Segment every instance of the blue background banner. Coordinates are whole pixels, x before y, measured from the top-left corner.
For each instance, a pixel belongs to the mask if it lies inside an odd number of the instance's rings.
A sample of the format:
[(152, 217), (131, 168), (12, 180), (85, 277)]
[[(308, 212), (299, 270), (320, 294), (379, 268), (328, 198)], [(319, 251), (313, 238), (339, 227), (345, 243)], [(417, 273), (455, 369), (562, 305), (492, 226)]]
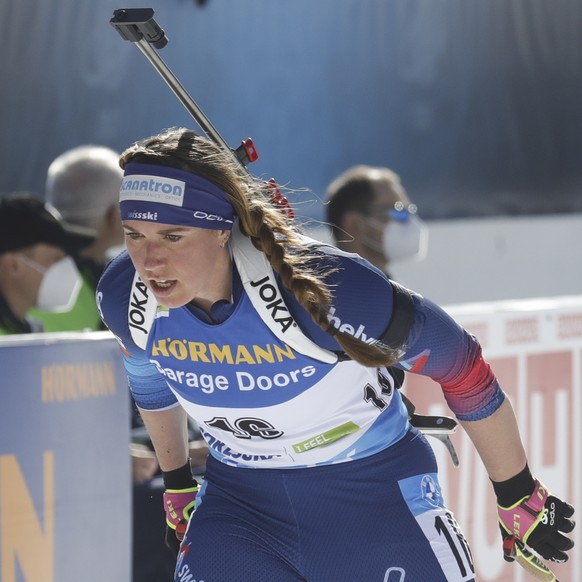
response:
[(130, 579), (131, 548), (130, 529), (131, 522), (129, 436), (129, 400), (123, 368), (116, 341), (106, 332), (15, 336), (0, 341), (0, 361), (2, 400), (0, 413), (0, 582), (32, 582), (125, 581)]
[(582, 211), (582, 114), (582, 3), (578, 0), (505, 0), (496, 2), (453, 0), (296, 0), (292, 2), (203, 0), (168, 0), (149, 3), (142, 0), (22, 0), (0, 2), (0, 78), (7, 80), (0, 90), (0, 124), (4, 135), (23, 137), (0, 141), (1, 195), (18, 189), (44, 194), (46, 171), (52, 159), (70, 147), (91, 143), (122, 149), (167, 127), (184, 125), (198, 129), (193, 119), (136, 47), (123, 40), (109, 23), (115, 9), (151, 6), (170, 43), (159, 53), (232, 148), (251, 135), (260, 157), (249, 169), (256, 175), (295, 189), (307, 188), (313, 191), (290, 194), (297, 216), (324, 219), (323, 198), (327, 184), (349, 166), (362, 163), (395, 169), (425, 219)]

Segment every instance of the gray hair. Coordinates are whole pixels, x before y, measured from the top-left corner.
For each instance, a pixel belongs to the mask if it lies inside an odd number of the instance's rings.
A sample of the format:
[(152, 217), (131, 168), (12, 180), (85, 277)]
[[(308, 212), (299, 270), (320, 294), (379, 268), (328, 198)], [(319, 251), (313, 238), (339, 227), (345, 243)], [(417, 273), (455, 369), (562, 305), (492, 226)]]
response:
[(120, 185), (124, 174), (119, 165), (119, 153), (107, 147), (94, 145), (83, 145), (69, 150), (56, 157), (48, 168), (45, 189), (45, 199), (58, 210), (66, 221), (81, 226), (92, 228), (98, 228), (110, 207), (118, 204)]

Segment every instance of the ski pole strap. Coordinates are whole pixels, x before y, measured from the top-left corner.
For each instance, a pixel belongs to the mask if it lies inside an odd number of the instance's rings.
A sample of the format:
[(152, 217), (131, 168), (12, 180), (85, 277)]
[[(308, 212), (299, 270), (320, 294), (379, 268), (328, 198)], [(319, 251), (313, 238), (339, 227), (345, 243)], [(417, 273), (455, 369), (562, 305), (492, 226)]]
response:
[(393, 290), (393, 314), (389, 324), (386, 330), (380, 339), (382, 343), (391, 348), (397, 348), (403, 345), (413, 325), (415, 316), (415, 310), (412, 292), (401, 285), (391, 280), (390, 282)]
[(509, 562), (515, 561), (537, 580), (548, 582), (558, 582), (555, 574), (537, 555), (532, 552), (521, 542), (511, 535), (504, 538), (503, 545), (504, 559)]

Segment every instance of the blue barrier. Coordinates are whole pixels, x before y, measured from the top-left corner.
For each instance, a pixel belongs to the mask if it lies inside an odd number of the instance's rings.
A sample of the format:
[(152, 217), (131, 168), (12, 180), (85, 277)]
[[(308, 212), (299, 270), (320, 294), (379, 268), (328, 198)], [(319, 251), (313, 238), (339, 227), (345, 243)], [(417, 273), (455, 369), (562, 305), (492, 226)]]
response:
[(131, 575), (131, 502), (129, 444), (129, 399), (119, 349), (111, 335), (105, 332), (10, 336), (0, 340), (0, 582), (129, 582)]

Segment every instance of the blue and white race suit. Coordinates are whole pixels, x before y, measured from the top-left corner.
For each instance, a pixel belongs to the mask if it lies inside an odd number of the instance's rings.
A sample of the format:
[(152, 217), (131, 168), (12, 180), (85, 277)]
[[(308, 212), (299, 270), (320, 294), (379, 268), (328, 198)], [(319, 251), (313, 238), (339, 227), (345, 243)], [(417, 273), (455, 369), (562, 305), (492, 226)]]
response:
[[(109, 264), (98, 286), (97, 297), (104, 322), (117, 338), (122, 348), (130, 388), (140, 409), (162, 410), (181, 405), (197, 422), (211, 450), (206, 477), (178, 562), (176, 581), (218, 582), (232, 580), (325, 582), (415, 580), (474, 580), (469, 549), (453, 517), (443, 504), (434, 456), (424, 437), (409, 426), (405, 407), (389, 368), (368, 368), (343, 357), (335, 338), (321, 329), (276, 278), (241, 282), (239, 270), (233, 265), (233, 303), (216, 303), (209, 315), (191, 305), (175, 309), (157, 308), (150, 327), (145, 312), (147, 289), (139, 280), (126, 252)], [(500, 406), (505, 396), (487, 365), (483, 362), (478, 342), (431, 301), (414, 294), (415, 317), (399, 368), (431, 377), (441, 384), (448, 404), (460, 419), (474, 420), (488, 416)], [(330, 319), (334, 326), (367, 342), (382, 337), (392, 318), (392, 290), (389, 278), (361, 258), (324, 245), (316, 252), (333, 294)], [(284, 338), (289, 331), (316, 345), (315, 349), (295, 349)]]

